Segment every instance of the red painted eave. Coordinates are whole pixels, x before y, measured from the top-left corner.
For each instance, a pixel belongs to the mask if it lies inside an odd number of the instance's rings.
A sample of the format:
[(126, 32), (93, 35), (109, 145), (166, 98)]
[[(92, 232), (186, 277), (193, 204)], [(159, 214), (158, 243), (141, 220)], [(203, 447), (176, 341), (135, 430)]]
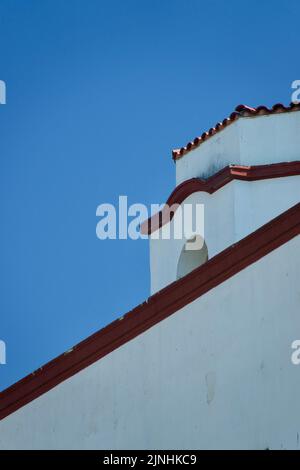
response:
[(300, 203), (299, 203), (259, 229), (214, 257), (207, 262), (184, 277), (163, 289), (120, 319), (115, 321), (77, 345), (68, 352), (63, 354), (2, 392), (0, 396), (0, 419), (4, 418), (43, 394), (47, 392), (57, 385), (139, 335), (220, 284), (296, 236), (300, 234)]
[[(253, 181), (300, 175), (300, 161), (294, 161), (292, 162), (284, 162), (273, 164), (251, 166), (231, 165), (225, 167), (207, 179), (193, 178), (185, 181), (176, 187), (169, 197), (163, 209), (159, 212), (141, 224), (141, 233), (149, 235), (171, 221), (177, 208), (187, 197), (196, 192), (200, 191), (212, 194), (227, 184), (234, 180)], [(174, 207), (174, 211), (169, 211), (172, 206)]]

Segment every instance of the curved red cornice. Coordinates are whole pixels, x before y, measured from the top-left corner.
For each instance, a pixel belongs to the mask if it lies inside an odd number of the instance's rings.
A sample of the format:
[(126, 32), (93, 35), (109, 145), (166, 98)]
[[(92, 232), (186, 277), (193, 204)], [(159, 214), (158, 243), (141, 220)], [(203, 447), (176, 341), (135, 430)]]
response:
[(206, 132), (202, 133), (202, 135), (198, 136), (193, 140), (189, 142), (185, 146), (178, 149), (174, 149), (172, 152), (172, 156), (174, 161), (178, 160), (190, 151), (196, 148), (205, 141), (217, 133), (221, 131), (227, 127), (241, 117), (251, 117), (274, 114), (277, 114), (289, 112), (300, 111), (300, 103), (295, 103), (291, 102), (289, 106), (285, 106), (280, 103), (278, 103), (269, 108), (263, 105), (258, 107), (254, 108), (244, 105), (238, 105), (235, 109), (235, 111), (231, 113), (229, 117), (225, 118), (222, 122), (218, 122), (215, 126), (211, 128)]
[(39, 369), (0, 393), (0, 419), (2, 419), (48, 391), (57, 385), (131, 340), (220, 284), (282, 245), (300, 234), (300, 203), (299, 203), (243, 239), (223, 251), (192, 272), (158, 292), (127, 314), (91, 336)]
[[(176, 205), (180, 205), (186, 198), (195, 192), (206, 192), (211, 194), (233, 180), (256, 181), (258, 180), (300, 175), (300, 161), (286, 162), (265, 165), (251, 166), (229, 165), (207, 179), (193, 178), (185, 181), (176, 187), (169, 197), (163, 209), (158, 213), (141, 224), (141, 233), (149, 235), (167, 223), (171, 221), (176, 211)], [(174, 205), (174, 211), (170, 213), (169, 208)]]

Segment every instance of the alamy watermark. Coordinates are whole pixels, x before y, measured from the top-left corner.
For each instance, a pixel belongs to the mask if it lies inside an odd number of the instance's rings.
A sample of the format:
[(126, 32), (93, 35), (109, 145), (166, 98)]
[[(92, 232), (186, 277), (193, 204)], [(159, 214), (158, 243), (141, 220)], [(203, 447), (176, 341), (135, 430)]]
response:
[(293, 365), (299, 365), (300, 363), (300, 340), (294, 340), (291, 345), (291, 348), (294, 350), (291, 355), (291, 361)]
[(6, 363), (6, 343), (2, 340), (0, 340), (0, 365), (5, 365)]
[(0, 104), (4, 105), (5, 103), (6, 105), (6, 83), (2, 80), (0, 80)]
[(294, 91), (292, 92), (291, 99), (292, 103), (297, 104), (299, 104), (300, 102), (300, 80), (294, 80), (291, 85), (291, 87)]

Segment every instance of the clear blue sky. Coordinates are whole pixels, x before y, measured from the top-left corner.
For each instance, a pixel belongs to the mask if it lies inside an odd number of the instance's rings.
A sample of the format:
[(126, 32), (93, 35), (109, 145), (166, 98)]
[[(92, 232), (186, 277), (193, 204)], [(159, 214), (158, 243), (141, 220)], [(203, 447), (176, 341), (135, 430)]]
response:
[(291, 98), (291, 81), (300, 79), (299, 56), (299, 31), (300, 5), (298, 0), (274, 1), (125, 0), (0, 0), (0, 78), (7, 83), (7, 104), (0, 107), (1, 132), (0, 177), (1, 228), (0, 235), (0, 338), (7, 343), (7, 366), (0, 366), (0, 389), (4, 388), (132, 308), (149, 295), (148, 241), (101, 241), (96, 238), (96, 207), (103, 202), (116, 203), (119, 195), (128, 195), (129, 203), (139, 202), (150, 203), (164, 202), (175, 185), (175, 168), (171, 158), (171, 149), (184, 144), (228, 115), (237, 104), (271, 105), (277, 102), (289, 103)]

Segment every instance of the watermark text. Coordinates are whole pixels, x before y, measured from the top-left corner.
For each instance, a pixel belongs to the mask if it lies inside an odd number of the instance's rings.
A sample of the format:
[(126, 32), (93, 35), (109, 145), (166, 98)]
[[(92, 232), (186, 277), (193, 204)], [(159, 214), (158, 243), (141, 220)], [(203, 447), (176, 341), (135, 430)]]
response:
[(2, 340), (0, 340), (0, 365), (5, 365), (6, 363), (6, 343)]

